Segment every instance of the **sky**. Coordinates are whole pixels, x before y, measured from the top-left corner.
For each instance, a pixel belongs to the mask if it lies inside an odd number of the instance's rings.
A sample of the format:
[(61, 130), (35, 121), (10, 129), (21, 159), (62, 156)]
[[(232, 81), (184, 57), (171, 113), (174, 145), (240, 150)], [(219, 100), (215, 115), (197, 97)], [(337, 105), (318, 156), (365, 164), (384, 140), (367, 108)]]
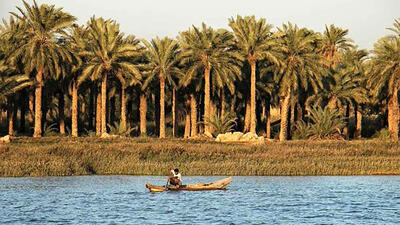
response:
[[(378, 39), (390, 33), (386, 28), (391, 27), (395, 19), (400, 18), (400, 0), (266, 0), (143, 0), (139, 1), (135, 0), (37, 0), (38, 3), (50, 3), (63, 8), (68, 12), (77, 17), (79, 24), (85, 24), (91, 16), (115, 19), (120, 25), (122, 31), (128, 34), (133, 34), (139, 38), (152, 39), (150, 38), (168, 36), (173, 38), (177, 36), (179, 32), (187, 29), (193, 25), (199, 26), (203, 22), (215, 28), (228, 28), (228, 19), (237, 15), (253, 15), (266, 18), (268, 22), (277, 27), (289, 21), (302, 27), (306, 27), (322, 33), (326, 25), (332, 24), (349, 30), (349, 37), (361, 48), (372, 49), (374, 42)], [(8, 18), (11, 11), (16, 11), (16, 6), (22, 6), (22, 0), (0, 0), (0, 18)], [(32, 4), (32, 0), (28, 0)]]

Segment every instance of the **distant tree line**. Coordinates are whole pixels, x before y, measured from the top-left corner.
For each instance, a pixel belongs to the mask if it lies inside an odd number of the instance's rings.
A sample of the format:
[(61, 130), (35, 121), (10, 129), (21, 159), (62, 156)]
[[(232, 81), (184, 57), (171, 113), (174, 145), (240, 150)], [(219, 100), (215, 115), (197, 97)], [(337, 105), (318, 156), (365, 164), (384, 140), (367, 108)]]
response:
[[(322, 33), (290, 23), (275, 28), (264, 19), (253, 16), (238, 16), (228, 19), (229, 29), (215, 29), (204, 24), (193, 26), (173, 39), (167, 37), (148, 40), (138, 40), (135, 36), (122, 33), (116, 20), (93, 17), (84, 25), (77, 25), (75, 17), (54, 5), (38, 4), (34, 1), (32, 5), (24, 1), (23, 8), (17, 7), (8, 20), (3, 20), (0, 32), (0, 94), (2, 131), (12, 135), (20, 134), (37, 136), (61, 134), (76, 137), (83, 135), (102, 135), (109, 133), (132, 136), (149, 135), (163, 137), (169, 136), (186, 138), (201, 135), (214, 135), (231, 129), (244, 132), (251, 132), (284, 141), (293, 138), (351, 138), (370, 137), (375, 133), (386, 132), (391, 139), (398, 140), (399, 128), (399, 111), (398, 94), (400, 82), (400, 21), (396, 20), (391, 30), (394, 34), (381, 38), (376, 42), (372, 51), (360, 49), (347, 36), (349, 31), (329, 24)], [(277, 115), (270, 114), (275, 108)]]

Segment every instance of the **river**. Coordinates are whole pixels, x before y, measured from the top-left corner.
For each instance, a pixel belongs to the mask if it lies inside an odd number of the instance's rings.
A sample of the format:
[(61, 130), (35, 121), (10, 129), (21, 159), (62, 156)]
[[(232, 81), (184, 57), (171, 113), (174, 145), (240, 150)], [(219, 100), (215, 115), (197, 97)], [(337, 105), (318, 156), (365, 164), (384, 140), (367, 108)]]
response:
[[(327, 176), (293, 177), (234, 177), (227, 191), (179, 192), (149, 193), (145, 186), (145, 182), (162, 185), (165, 183), (165, 177), (151, 176), (78, 176), (72, 177), (10, 178), (0, 178), (0, 223), (9, 224), (400, 224), (400, 176)], [(184, 177), (184, 183), (210, 182), (223, 177)]]

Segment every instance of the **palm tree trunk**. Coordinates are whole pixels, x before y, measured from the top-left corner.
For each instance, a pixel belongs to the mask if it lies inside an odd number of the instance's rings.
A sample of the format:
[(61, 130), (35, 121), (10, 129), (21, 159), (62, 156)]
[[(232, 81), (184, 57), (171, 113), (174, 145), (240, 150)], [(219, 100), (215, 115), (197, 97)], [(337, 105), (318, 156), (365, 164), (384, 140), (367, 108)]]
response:
[(29, 91), (29, 101), (28, 105), (29, 109), (29, 113), (28, 118), (29, 126), (30, 128), (33, 124), (34, 120), (34, 114), (35, 116), (34, 109), (34, 95), (33, 91)]
[(398, 93), (398, 87), (396, 86), (394, 90), (392, 95), (389, 97), (388, 108), (388, 122), (389, 128), (388, 128), (391, 135), (392, 140), (396, 141), (398, 140), (399, 124), (398, 126), (399, 120), (399, 111), (398, 96), (397, 91)]
[(106, 114), (107, 110), (106, 106), (108, 105), (106, 104), (107, 98), (107, 74), (104, 74), (101, 85), (101, 134), (107, 133), (107, 123), (106, 118), (107, 120)]
[(196, 99), (194, 95), (195, 94), (190, 94), (190, 102), (191, 120), (191, 130), (190, 135), (191, 137), (195, 137), (197, 134), (197, 104)]
[[(78, 129), (79, 127), (79, 121), (85, 121), (85, 116), (87, 107), (85, 101), (83, 101), (80, 106), (81, 110), (80, 108), (80, 111), (78, 106)], [(79, 102), (79, 98), (77, 98), (78, 100)], [(80, 112), (82, 113), (79, 113)]]
[(221, 92), (221, 116), (222, 118), (225, 114), (226, 102), (225, 97), (224, 90), (222, 87)]
[(26, 100), (25, 95), (24, 97), (20, 99), (20, 104), (21, 108), (20, 115), (20, 123), (19, 130), (21, 133), (25, 133), (26, 123), (26, 117), (25, 119), (27, 106), (26, 103), (27, 103)]
[(58, 102), (59, 121), (59, 126), (60, 134), (65, 135), (65, 116), (64, 109), (65, 105), (64, 94), (60, 91), (58, 94), (59, 99)]
[(186, 113), (185, 118), (185, 125), (184, 138), (188, 138), (190, 135), (190, 128), (191, 130), (190, 125), (191, 121), (190, 116), (191, 118), (190, 113)]
[(261, 120), (259, 121), (266, 120), (266, 107), (265, 103), (261, 105)]
[(115, 116), (116, 112), (116, 97), (114, 96), (109, 99), (109, 103), (108, 124), (112, 124), (113, 125), (115, 121), (116, 115)]
[(393, 97), (389, 96), (388, 95), (387, 106), (387, 122), (388, 130), (391, 134), (393, 129), (391, 122), (393, 120), (392, 117), (392, 110), (393, 106), (391, 104), (391, 98)]
[(357, 138), (362, 138), (362, 118), (363, 118), (362, 114), (361, 109), (358, 109), (356, 113), (357, 122), (356, 125), (356, 132)]
[[(134, 101), (131, 96), (127, 102), (127, 108), (126, 106), (127, 113), (126, 117), (127, 121), (127, 125), (130, 125), (132, 121), (135, 124), (139, 125), (139, 118), (140, 120), (139, 112), (139, 108), (137, 108), (137, 113), (135, 117), (134, 118), (133, 107), (135, 106), (139, 106), (140, 104), (140, 97), (135, 99), (137, 103), (138, 104), (134, 104)], [(137, 128), (139, 128), (138, 126)]]
[(266, 104), (266, 131), (266, 138), (271, 138), (271, 117), (270, 108), (270, 104), (268, 101)]
[(345, 119), (345, 127), (343, 129), (343, 134), (348, 140), (349, 136), (349, 123), (350, 111), (350, 107), (349, 103), (346, 104)]
[(245, 133), (249, 131), (250, 125), (251, 116), (250, 111), (251, 106), (250, 105), (250, 101), (248, 100), (246, 100), (245, 116), (244, 121), (244, 127), (243, 132)]
[(155, 106), (154, 113), (155, 131), (156, 132), (155, 135), (158, 136), (159, 136), (160, 126), (160, 100), (159, 102), (160, 96), (160, 92), (158, 88), (156, 92), (155, 90), (153, 101), (154, 99), (154, 108)]
[(14, 134), (14, 114), (13, 99), (12, 97), (8, 97), (7, 100), (7, 111), (8, 129), (8, 135), (13, 136)]
[[(210, 115), (209, 113), (210, 117), (210, 118), (217, 113), (216, 106), (215, 102), (212, 100), (210, 100)], [(210, 128), (211, 130), (211, 127)]]
[(176, 91), (175, 86), (172, 91), (172, 135), (174, 138), (177, 134), (177, 128), (176, 111)]
[(303, 111), (301, 106), (300, 103), (296, 103), (293, 110), (294, 110), (294, 119), (295, 123), (296, 123), (302, 120), (302, 115)]
[(48, 106), (51, 104), (49, 104), (52, 100), (50, 96), (49, 95), (49, 91), (44, 89), (42, 89), (42, 109), (42, 117), (41, 128), (43, 132), (44, 128), (44, 127), (47, 121), (47, 117), (49, 110), (50, 107)]
[(284, 141), (287, 140), (288, 136), (287, 131), (288, 131), (287, 126), (288, 128), (288, 118), (290, 103), (290, 99), (291, 95), (290, 88), (289, 88), (287, 93), (281, 103), (281, 115), (280, 132), (279, 137), (280, 141)]
[(72, 137), (78, 137), (78, 90), (77, 83), (74, 79), (72, 82), (72, 107), (71, 105), (72, 111)]
[[(190, 127), (191, 119), (191, 115), (189, 110), (186, 110), (185, 119), (185, 125), (184, 138), (188, 138), (190, 136), (190, 132), (191, 126)], [(186, 106), (190, 106), (191, 101), (187, 99)]]
[(292, 108), (293, 108), (291, 104), (289, 103), (288, 115), (287, 122), (287, 139), (290, 140), (291, 138), (291, 128), (292, 114), (292, 110), (293, 112)]
[(165, 78), (163, 74), (161, 72), (159, 76), (160, 84), (160, 128), (159, 137), (161, 138), (165, 138)]
[[(210, 69), (206, 67), (204, 71), (205, 86), (204, 89), (204, 120), (206, 120), (210, 118)], [(205, 132), (211, 133), (209, 125), (205, 124)], [(193, 125), (193, 120), (192, 123)]]
[(253, 60), (250, 61), (251, 69), (251, 77), (250, 100), (250, 132), (255, 133), (256, 133), (256, 62)]
[[(205, 68), (204, 71), (204, 118), (205, 120), (210, 118), (210, 70), (209, 68)], [(204, 126), (204, 132), (206, 132), (211, 133), (210, 128), (207, 124), (205, 125)], [(193, 122), (192, 123), (193, 125)]]
[[(210, 111), (208, 119), (209, 117), (210, 119), (217, 113), (216, 106), (215, 102), (212, 100), (210, 100), (210, 104), (209, 111)], [(213, 127), (209, 125), (208, 128), (209, 129), (208, 132), (212, 134), (214, 131)]]
[(18, 125), (18, 112), (19, 108), (18, 110), (19, 107), (17, 107), (21, 104), (17, 101), (19, 101), (19, 97), (17, 100), (15, 97), (13, 105), (13, 112), (14, 130), (14, 132)]
[(93, 130), (93, 126), (94, 110), (94, 99), (96, 95), (96, 90), (94, 85), (91, 85), (90, 89), (89, 100), (89, 114), (88, 112), (89, 119), (88, 117), (89, 121), (88, 125), (89, 129), (89, 130)]
[(96, 135), (99, 136), (101, 135), (101, 115), (102, 110), (101, 98), (102, 100), (101, 92), (99, 91), (97, 91), (96, 95)]
[[(256, 100), (256, 121), (262, 121), (262, 110), (263, 108), (261, 100)], [(258, 123), (256, 123), (256, 131), (258, 127)]]
[(235, 110), (236, 100), (235, 96), (232, 96), (230, 104), (230, 112), (231, 114), (235, 114)]
[(332, 97), (329, 102), (328, 105), (329, 109), (332, 111), (336, 109), (337, 105), (337, 99), (336, 97)]
[(356, 104), (354, 105), (355, 121), (356, 126), (355, 129), (354, 138), (361, 138), (362, 126), (362, 116), (361, 109), (358, 104)]
[[(196, 100), (197, 106), (196, 118), (196, 122), (199, 121), (203, 121), (204, 123), (204, 113), (205, 115), (204, 108), (205, 108), (204, 103), (204, 95), (199, 95), (197, 99)], [(197, 124), (197, 133), (205, 133), (205, 126), (203, 122), (201, 125)]]
[(36, 75), (36, 79), (37, 85), (35, 89), (35, 117), (34, 132), (33, 137), (41, 137), (42, 135), (42, 89), (44, 85), (43, 78), (43, 69), (39, 69), (39, 70)]
[(120, 126), (123, 126), (121, 127), (126, 128), (127, 126), (127, 120), (126, 113), (127, 115), (126, 104), (126, 100), (125, 87), (121, 87), (121, 101), (120, 99), (121, 105), (121, 109)]
[(147, 98), (145, 94), (143, 93), (141, 93), (140, 96), (140, 104), (139, 108), (140, 114), (140, 132), (141, 136), (145, 136), (147, 132), (146, 127), (146, 123), (147, 105)]

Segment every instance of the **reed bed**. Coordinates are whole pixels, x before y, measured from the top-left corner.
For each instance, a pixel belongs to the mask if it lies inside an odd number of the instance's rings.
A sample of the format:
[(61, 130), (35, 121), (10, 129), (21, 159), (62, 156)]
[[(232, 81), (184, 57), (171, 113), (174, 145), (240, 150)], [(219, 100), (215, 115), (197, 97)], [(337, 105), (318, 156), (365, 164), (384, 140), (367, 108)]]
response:
[(218, 143), (206, 140), (161, 139), (149, 138), (128, 138), (102, 139), (90, 137), (75, 138), (61, 137), (47, 137), (38, 139), (28, 138), (15, 138), (12, 143), (0, 145), (0, 177), (92, 175), (96, 174), (103, 175), (119, 174), (132, 175), (167, 175), (169, 167), (179, 167), (184, 175), (266, 175), (270, 176), (325, 175), (400, 175), (400, 143), (370, 140), (350, 141), (307, 141), (267, 142), (261, 145), (243, 144), (230, 144)]

